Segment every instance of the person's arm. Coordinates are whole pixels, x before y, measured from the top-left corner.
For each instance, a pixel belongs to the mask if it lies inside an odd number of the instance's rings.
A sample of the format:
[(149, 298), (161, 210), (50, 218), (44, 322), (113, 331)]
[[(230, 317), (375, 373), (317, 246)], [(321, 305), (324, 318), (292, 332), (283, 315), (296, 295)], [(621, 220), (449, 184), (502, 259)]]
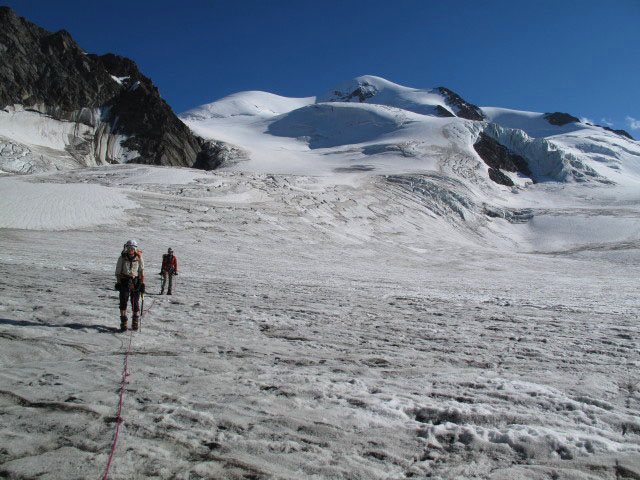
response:
[(122, 262), (123, 262), (122, 256), (121, 255), (118, 259), (115, 272), (116, 280), (117, 283), (120, 283), (121, 279)]
[(144, 262), (141, 256), (139, 258), (139, 270), (140, 268), (139, 274), (139, 278), (140, 282), (144, 284)]
[(178, 272), (178, 268), (177, 257), (174, 256), (174, 272), (177, 276)]

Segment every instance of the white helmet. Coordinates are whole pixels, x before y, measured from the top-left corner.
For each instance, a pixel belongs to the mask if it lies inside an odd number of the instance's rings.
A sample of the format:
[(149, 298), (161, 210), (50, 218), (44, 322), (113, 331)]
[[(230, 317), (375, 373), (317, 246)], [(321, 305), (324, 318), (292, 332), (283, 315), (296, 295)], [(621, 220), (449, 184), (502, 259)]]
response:
[(126, 248), (132, 247), (136, 249), (138, 248), (138, 244), (136, 240), (128, 240), (125, 245), (125, 249)]

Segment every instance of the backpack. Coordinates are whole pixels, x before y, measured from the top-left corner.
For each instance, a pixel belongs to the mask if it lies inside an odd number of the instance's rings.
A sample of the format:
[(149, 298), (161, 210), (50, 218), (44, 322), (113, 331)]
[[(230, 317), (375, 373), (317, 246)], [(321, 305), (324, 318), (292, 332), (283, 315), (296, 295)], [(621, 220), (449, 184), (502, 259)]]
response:
[[(141, 259), (142, 259), (142, 251), (137, 249), (136, 248), (135, 255), (135, 256)], [(121, 255), (124, 256), (125, 256), (127, 252), (126, 248), (122, 250)]]

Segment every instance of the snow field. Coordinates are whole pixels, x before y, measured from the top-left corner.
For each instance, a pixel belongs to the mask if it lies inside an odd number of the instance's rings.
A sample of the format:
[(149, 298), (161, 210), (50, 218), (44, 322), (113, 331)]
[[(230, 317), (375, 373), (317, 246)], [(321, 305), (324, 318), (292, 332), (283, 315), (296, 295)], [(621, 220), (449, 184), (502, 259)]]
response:
[(63, 230), (89, 227), (103, 223), (115, 222), (125, 209), (136, 205), (118, 190), (93, 185), (45, 183), (36, 183), (39, 177), (20, 178), (16, 177), (5, 177), (0, 179), (0, 228), (36, 230)]
[[(50, 187), (88, 187), (100, 199), (125, 196), (131, 204), (118, 211), (118, 221), (96, 214), (86, 226), (68, 226), (62, 213), (51, 213), (61, 227), (47, 232), (32, 222), (30, 230), (1, 228), (0, 275), (0, 413), (0, 474), (9, 478), (86, 478), (102, 476), (112, 442), (127, 335), (114, 333), (119, 321), (112, 272), (123, 241), (134, 237), (141, 243), (147, 270), (146, 318), (133, 338), (120, 439), (109, 478), (332, 478), (397, 479), (403, 478), (578, 479), (629, 477), (640, 474), (637, 282), (640, 264), (631, 253), (612, 261), (603, 253), (620, 247), (616, 242), (588, 251), (574, 251), (572, 238), (555, 245), (554, 254), (530, 253), (533, 243), (520, 243), (520, 225), (497, 219), (484, 221), (469, 208), (461, 210), (469, 222), (452, 222), (451, 200), (410, 188), (383, 178), (347, 173), (339, 183), (324, 177), (221, 172), (182, 177), (173, 169), (122, 166), (60, 173), (27, 184), (48, 194)], [(175, 296), (158, 296), (160, 255), (173, 246), (181, 264)], [(518, 199), (553, 214), (556, 191), (549, 190), (548, 195)], [(16, 188), (5, 190), (29, 211), (41, 202), (37, 189), (24, 198)], [(566, 198), (557, 208), (607, 205), (605, 200)], [(637, 209), (633, 202), (608, 212), (621, 222)], [(433, 184), (447, 185), (444, 179), (428, 178)]]

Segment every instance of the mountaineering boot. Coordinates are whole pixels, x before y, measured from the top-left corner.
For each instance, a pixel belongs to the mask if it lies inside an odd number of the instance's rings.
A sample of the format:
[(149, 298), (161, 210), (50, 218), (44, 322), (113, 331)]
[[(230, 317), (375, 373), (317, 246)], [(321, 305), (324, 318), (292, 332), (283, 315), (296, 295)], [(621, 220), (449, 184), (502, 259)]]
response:
[(172, 291), (169, 289), (167, 293), (167, 295), (172, 295)]
[(128, 320), (127, 316), (121, 316), (120, 318), (121, 322), (120, 327), (120, 331), (123, 332), (127, 331), (128, 325)]
[(137, 331), (139, 328), (139, 318), (136, 314), (132, 319), (132, 330)]
[(164, 289), (162, 289), (160, 293), (160, 295), (163, 295), (164, 293)]

